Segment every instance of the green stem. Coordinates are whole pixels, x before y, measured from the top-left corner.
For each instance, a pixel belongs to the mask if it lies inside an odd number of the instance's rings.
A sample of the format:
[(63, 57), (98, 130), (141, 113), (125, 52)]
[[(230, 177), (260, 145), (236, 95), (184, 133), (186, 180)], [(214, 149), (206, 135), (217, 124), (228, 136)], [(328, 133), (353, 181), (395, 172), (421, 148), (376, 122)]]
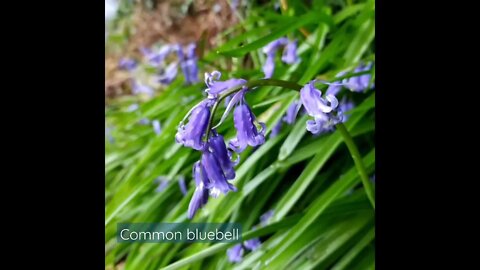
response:
[(350, 134), (342, 122), (336, 125), (336, 126), (343, 138), (345, 143), (346, 144), (353, 159), (356, 167), (359, 173), (368, 198), (370, 201), (375, 210), (375, 196), (372, 185), (369, 178), (364, 164), (361, 156)]

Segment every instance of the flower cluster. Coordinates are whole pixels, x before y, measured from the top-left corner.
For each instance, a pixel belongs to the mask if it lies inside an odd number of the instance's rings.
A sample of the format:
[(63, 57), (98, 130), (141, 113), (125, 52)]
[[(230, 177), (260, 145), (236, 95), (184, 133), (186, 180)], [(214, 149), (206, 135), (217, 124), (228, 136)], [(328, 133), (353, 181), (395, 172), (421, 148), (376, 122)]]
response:
[[(227, 250), (227, 255), (230, 262), (234, 262), (237, 263), (242, 261), (245, 250), (254, 251), (261, 247), (261, 242), (259, 238), (253, 238), (248, 240), (247, 240), (242, 243), (238, 244)], [(264, 214), (260, 217), (261, 222), (258, 226), (254, 226), (253, 229), (260, 227), (266, 226), (273, 215), (274, 214), (273, 210), (270, 210)]]
[[(351, 77), (350, 78), (335, 82), (336, 83), (329, 86), (326, 93), (332, 95), (337, 95), (344, 85), (348, 89), (353, 92), (363, 92), (369, 89), (369, 85), (371, 80), (371, 74), (363, 74), (363, 75)], [(373, 64), (371, 62), (367, 64), (361, 64), (354, 69), (354, 73), (358, 73), (367, 71), (371, 70)], [(346, 71), (342, 71), (335, 76), (340, 77), (348, 73)], [(374, 87), (373, 82), (370, 88)]]
[[(196, 188), (190, 203), (188, 211), (189, 218), (193, 217), (198, 209), (207, 203), (209, 196), (218, 197), (221, 193), (225, 194), (230, 191), (236, 191), (235, 187), (229, 182), (235, 178), (234, 166), (238, 163), (238, 159), (233, 161), (233, 152), (239, 153), (245, 150), (248, 145), (254, 147), (265, 143), (265, 124), (257, 122), (256, 118), (245, 100), (245, 95), (248, 90), (245, 79), (231, 79), (224, 81), (219, 80), (221, 76), (220, 72), (205, 73), (205, 78), (207, 98), (192, 108), (185, 118), (188, 118), (188, 123), (181, 122), (175, 135), (176, 142), (201, 152), (201, 159), (193, 165), (193, 177), (195, 181)], [(223, 98), (222, 94), (227, 90), (236, 87), (241, 88), (236, 93), (232, 93), (221, 123), (233, 108), (234, 125), (237, 131), (237, 136), (226, 144), (223, 136), (217, 133), (215, 127), (208, 130), (210, 125), (212, 107)]]
[(271, 78), (274, 72), (275, 66), (275, 59), (276, 53), (280, 47), (284, 47), (283, 53), (281, 59), (284, 63), (289, 64), (293, 64), (299, 62), (299, 59), (297, 55), (297, 40), (291, 41), (284, 37), (283, 37), (271, 42), (264, 47), (263, 46), (263, 51), (266, 55), (266, 60), (264, 65), (262, 68), (266, 79), (267, 78)]
[[(191, 43), (184, 47), (178, 44), (167, 44), (158, 48), (141, 48), (140, 50), (146, 63), (150, 66), (157, 69), (157, 73), (154, 79), (156, 83), (167, 85), (171, 83), (177, 76), (179, 68), (180, 68), (184, 75), (186, 83), (189, 84), (197, 83), (199, 81), (198, 76), (198, 59), (195, 52), (196, 48), (195, 43)], [(139, 64), (136, 60), (128, 58), (122, 58), (119, 63), (119, 68), (123, 69), (134, 75), (132, 81), (132, 90), (133, 94), (145, 94), (149, 96), (153, 96), (154, 90), (150, 85), (141, 81), (137, 73)], [(171, 63), (166, 63), (167, 57), (174, 52), (177, 56), (177, 59), (170, 62)]]

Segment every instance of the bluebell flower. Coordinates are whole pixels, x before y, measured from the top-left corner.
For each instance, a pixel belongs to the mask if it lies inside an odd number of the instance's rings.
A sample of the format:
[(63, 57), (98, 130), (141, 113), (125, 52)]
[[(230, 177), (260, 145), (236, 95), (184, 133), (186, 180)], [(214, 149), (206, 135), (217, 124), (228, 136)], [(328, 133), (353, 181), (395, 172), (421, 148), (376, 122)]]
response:
[(106, 127), (105, 130), (105, 135), (110, 143), (113, 144), (115, 143), (115, 140), (111, 132), (113, 129), (114, 128)]
[(243, 246), (244, 244), (245, 248), (251, 251), (255, 251), (256, 250), (261, 246), (261, 242), (259, 238), (255, 238), (251, 239), (244, 241)]
[(225, 81), (219, 81), (221, 74), (219, 71), (214, 71), (211, 73), (205, 73), (205, 82), (207, 86), (207, 88), (205, 91), (209, 96), (213, 97), (217, 97), (219, 94), (228, 89), (246, 84), (247, 82), (246, 80), (242, 79), (233, 78)]
[(155, 133), (155, 134), (159, 135), (161, 132), (161, 125), (159, 121), (160, 120), (153, 120), (152, 123), (153, 129)]
[(226, 179), (230, 180), (235, 178), (235, 172), (233, 166), (236, 165), (232, 160), (232, 156), (227, 149), (223, 136), (218, 134), (215, 130), (212, 130), (212, 135), (209, 139), (209, 151), (211, 151), (219, 162)]
[(208, 194), (209, 192), (207, 188), (208, 184), (208, 180), (203, 167), (199, 161), (194, 164), (193, 169), (193, 177), (195, 181), (196, 187), (192, 198), (189, 204), (188, 211), (188, 219), (192, 219), (196, 212), (208, 202)]
[(156, 192), (160, 192), (164, 190), (168, 186), (169, 182), (167, 178), (168, 177), (163, 176), (159, 176), (153, 181), (158, 184), (158, 187), (156, 188)]
[[(357, 77), (352, 77), (346, 80), (345, 85), (346, 87), (352, 91), (357, 92), (364, 92), (367, 88), (370, 82), (371, 76), (370, 74), (363, 74), (365, 75), (355, 76)], [(357, 73), (370, 70), (372, 66), (372, 62), (367, 64), (360, 64), (353, 72)]]
[(210, 109), (211, 103), (207, 100), (202, 102), (191, 110), (191, 113), (187, 114), (187, 118), (189, 115), (189, 121), (186, 125), (181, 122), (176, 134), (175, 138), (177, 142), (182, 144), (187, 147), (190, 147), (194, 149), (199, 150), (203, 149), (204, 145), (202, 139), (206, 132), (207, 127), (210, 114)]
[(243, 257), (244, 250), (242, 246), (242, 244), (238, 244), (229, 249), (227, 251), (228, 258), (230, 262), (233, 262), (237, 263), (242, 261)]
[(139, 104), (135, 103), (132, 104), (128, 107), (126, 111), (128, 112), (132, 112), (135, 111), (139, 109)]
[(286, 46), (283, 53), (282, 57), (282, 61), (287, 64), (293, 64), (298, 62), (299, 60), (297, 54), (297, 40), (293, 40), (295, 41), (289, 41)]
[(267, 57), (265, 63), (262, 68), (265, 78), (271, 78), (274, 72), (275, 66), (275, 56), (276, 52), (280, 46), (287, 44), (288, 40), (288, 39), (283, 37), (273, 41), (266, 45), (262, 50), (266, 55)]
[(175, 47), (182, 71), (184, 73), (185, 79), (187, 84), (192, 84), (198, 82), (198, 59), (195, 53), (196, 45), (195, 43), (190, 43), (186, 48), (186, 53), (180, 45), (176, 45)]
[(274, 215), (274, 210), (272, 210), (274, 209), (270, 210), (266, 212), (262, 215), (260, 216), (261, 226), (266, 226)]
[(283, 125), (283, 121), (281, 118), (275, 125), (272, 129), (271, 132), (269, 136), (270, 139), (277, 137), (281, 130)]
[(128, 71), (130, 71), (134, 70), (137, 66), (137, 62), (135, 60), (128, 58), (122, 58), (119, 63), (119, 67)]
[(294, 124), (297, 114), (301, 107), (301, 103), (298, 101), (297, 101), (292, 102), (292, 103), (287, 110), (286, 114), (283, 118), (283, 121), (290, 125)]
[(172, 49), (173, 49), (171, 45), (165, 45), (156, 50), (154, 50), (147, 48), (144, 47), (140, 48), (140, 49), (145, 58), (149, 64), (155, 67), (157, 67), (161, 65), (166, 57), (171, 53)]
[[(336, 81), (328, 86), (326, 93), (328, 95), (332, 95), (336, 96), (342, 88), (344, 84), (345, 80), (343, 80), (343, 84), (341, 81)], [(346, 74), (345, 70), (341, 72), (339, 72), (335, 77), (337, 78), (342, 76)]]
[(230, 191), (236, 191), (236, 188), (232, 184), (227, 181), (227, 177), (225, 176), (225, 172), (223, 171), (218, 158), (213, 153), (206, 149), (202, 154), (201, 164), (204, 169), (206, 175), (208, 179), (210, 194), (214, 198), (218, 197), (221, 193), (225, 194)]
[(236, 102), (237, 96), (239, 100), (239, 103), (234, 110), (233, 116), (234, 120), (234, 125), (237, 131), (237, 135), (236, 138), (230, 141), (229, 145), (234, 151), (238, 153), (243, 152), (248, 145), (254, 147), (263, 144), (265, 141), (265, 135), (266, 127), (264, 123), (260, 122), (258, 123), (261, 127), (259, 130), (256, 125), (257, 121), (255, 116), (246, 102), (244, 97), (246, 90), (245, 89), (238, 92), (232, 99), (231, 103)]
[(169, 84), (176, 78), (178, 71), (178, 64), (174, 62), (172, 62), (166, 67), (160, 75), (158, 75), (158, 82), (162, 84)]
[(147, 118), (142, 118), (139, 120), (139, 124), (143, 125), (147, 125), (150, 124), (150, 120)]
[(132, 90), (133, 94), (137, 95), (138, 94), (146, 94), (150, 96), (153, 96), (154, 94), (154, 90), (150, 86), (139, 83), (135, 80), (134, 80), (132, 84)]
[(353, 102), (349, 100), (344, 96), (340, 102), (338, 108), (338, 116), (343, 118), (341, 120), (342, 122), (346, 122), (348, 119), (348, 115), (345, 113), (347, 112), (354, 108), (354, 104)]
[(335, 110), (338, 106), (338, 101), (335, 96), (331, 95), (327, 95), (324, 99), (320, 90), (316, 89), (314, 84), (315, 79), (304, 86), (300, 91), (300, 97), (303, 105), (306, 111), (310, 116), (314, 117), (314, 120), (307, 120), (307, 130), (314, 134), (318, 134), (323, 131), (327, 130), (331, 130), (335, 125), (341, 121), (341, 117), (337, 115), (337, 111)]
[(186, 186), (185, 179), (183, 175), (182, 175), (178, 177), (178, 183), (181, 191), (184, 196), (187, 195), (188, 191)]

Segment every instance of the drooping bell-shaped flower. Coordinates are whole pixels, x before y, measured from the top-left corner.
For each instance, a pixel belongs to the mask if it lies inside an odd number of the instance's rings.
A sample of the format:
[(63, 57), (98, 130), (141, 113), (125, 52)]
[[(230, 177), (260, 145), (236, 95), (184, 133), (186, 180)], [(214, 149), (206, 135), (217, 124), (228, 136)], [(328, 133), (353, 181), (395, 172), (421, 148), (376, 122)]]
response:
[(343, 118), (341, 120), (342, 122), (346, 122), (348, 120), (348, 116), (347, 112), (354, 108), (354, 104), (353, 102), (349, 100), (344, 96), (340, 102), (338, 108), (338, 115)]
[(144, 84), (138, 83), (138, 82), (134, 80), (132, 84), (132, 90), (133, 94), (146, 94), (150, 96), (153, 96), (154, 94), (154, 89), (149, 86)]
[(303, 105), (308, 114), (315, 118), (312, 120), (308, 120), (306, 129), (312, 133), (315, 134), (332, 129), (334, 125), (340, 122), (342, 117), (338, 115), (336, 110), (338, 106), (338, 101), (335, 96), (331, 95), (327, 95), (324, 99), (320, 90), (316, 89), (314, 85), (315, 81), (311, 81), (303, 87), (300, 91), (300, 97)]
[(214, 155), (218, 161), (225, 176), (226, 180), (231, 180), (235, 178), (235, 172), (233, 167), (235, 163), (231, 161), (231, 156), (228, 151), (224, 140), (223, 136), (216, 133), (216, 131), (212, 130), (213, 135), (209, 138), (209, 149)]
[(201, 150), (203, 148), (204, 144), (202, 140), (203, 136), (205, 135), (208, 122), (210, 115), (210, 103), (207, 101), (203, 101), (192, 110), (189, 116), (189, 122), (185, 125), (182, 120), (178, 129), (175, 137), (177, 142), (187, 147), (190, 147), (197, 150)]
[(275, 54), (273, 53), (269, 54), (268, 54), (264, 65), (262, 66), (262, 70), (264, 74), (264, 77), (267, 79), (271, 78), (273, 75), (275, 67)]
[(270, 139), (277, 137), (278, 135), (281, 131), (283, 123), (283, 121), (281, 118), (275, 125), (272, 129), (271, 132), (269, 136)]
[(167, 177), (165, 176), (159, 176), (153, 181), (158, 185), (155, 191), (158, 192), (162, 192), (168, 186), (169, 182)]
[(259, 238), (254, 238), (252, 239), (247, 240), (242, 244), (246, 247), (245, 248), (251, 251), (255, 251), (257, 249), (261, 246), (261, 242)]
[(286, 114), (283, 118), (283, 122), (284, 120), (287, 124), (291, 125), (295, 122), (296, 118), (296, 117), (301, 106), (301, 103), (297, 101), (294, 101), (289, 107), (287, 110)]
[(162, 73), (158, 75), (158, 81), (159, 83), (168, 85), (169, 84), (176, 78), (178, 71), (178, 64), (174, 62), (172, 62), (164, 69)]
[(208, 181), (203, 167), (199, 161), (194, 164), (193, 169), (193, 177), (195, 181), (196, 187), (192, 198), (189, 204), (188, 211), (188, 219), (192, 219), (196, 212), (208, 202), (208, 188), (207, 190)]
[(162, 130), (161, 129), (161, 125), (159, 121), (160, 120), (153, 120), (152, 122), (152, 126), (154, 131), (156, 135), (159, 135), (160, 134)]
[(266, 212), (262, 215), (260, 217), (261, 226), (266, 226), (274, 215), (274, 213), (275, 213), (273, 209), (271, 210), (270, 210)]
[(233, 185), (228, 182), (224, 172), (221, 167), (220, 162), (216, 155), (213, 154), (208, 148), (203, 151), (201, 162), (209, 183), (210, 195), (213, 197), (218, 197), (221, 193), (225, 194), (230, 191), (236, 191), (236, 189)]
[[(370, 82), (371, 76), (370, 74), (365, 74), (359, 76), (353, 77), (346, 80), (345, 86), (352, 91), (357, 92), (364, 92), (368, 87)], [(370, 70), (372, 66), (372, 63), (370, 63), (366, 65), (362, 64), (357, 67), (353, 72), (357, 73)]]
[(262, 128), (258, 129), (255, 123), (257, 122), (255, 116), (248, 105), (243, 97), (240, 101), (240, 103), (234, 110), (233, 116), (234, 120), (234, 125), (237, 131), (237, 135), (236, 138), (230, 141), (229, 145), (234, 151), (238, 153), (243, 152), (248, 145), (254, 147), (263, 144), (265, 141), (265, 136), (266, 126), (263, 122), (258, 123)]
[(122, 58), (119, 63), (119, 67), (128, 71), (130, 71), (134, 70), (137, 66), (137, 62), (135, 60), (128, 58)]
[(219, 81), (221, 74), (219, 71), (214, 71), (211, 73), (205, 73), (205, 82), (208, 88), (204, 91), (208, 94), (213, 97), (215, 97), (224, 91), (231, 88), (243, 85), (247, 83), (247, 81), (243, 79), (232, 78), (225, 81)]
[(139, 107), (139, 104), (135, 103), (131, 104), (126, 110), (128, 112), (133, 112), (139, 109), (140, 105)]
[(177, 52), (178, 60), (179, 60), (181, 69), (185, 77), (186, 84), (192, 84), (198, 82), (198, 59), (195, 53), (196, 47), (196, 43), (190, 43), (186, 48), (185, 52), (182, 47), (178, 44), (174, 46), (174, 50)]
[(243, 257), (244, 250), (242, 246), (242, 244), (238, 244), (227, 250), (227, 255), (230, 262), (234, 262), (237, 263), (242, 261)]
[(288, 39), (284, 37), (278, 39), (271, 42), (264, 47), (263, 46), (262, 51), (267, 55), (266, 60), (262, 68), (265, 78), (271, 78), (273, 75), (275, 68), (275, 57), (276, 53), (280, 46), (282, 46), (288, 43)]
[[(343, 83), (339, 81), (335, 81), (335, 82), (329, 85), (326, 91), (326, 95), (331, 95), (336, 96), (341, 89), (342, 89), (343, 85)], [(337, 78), (342, 76), (346, 74), (346, 72), (344, 71), (340, 72), (335, 76)], [(345, 80), (344, 81), (345, 83)]]
[(173, 50), (172, 46), (167, 44), (168, 45), (164, 45), (157, 49), (153, 49), (142, 47), (140, 50), (147, 62), (151, 65), (155, 67), (156, 67), (160, 66), (168, 55)]
[(289, 41), (285, 47), (282, 57), (282, 61), (287, 64), (293, 64), (298, 62), (297, 47), (297, 40), (293, 40), (295, 41)]

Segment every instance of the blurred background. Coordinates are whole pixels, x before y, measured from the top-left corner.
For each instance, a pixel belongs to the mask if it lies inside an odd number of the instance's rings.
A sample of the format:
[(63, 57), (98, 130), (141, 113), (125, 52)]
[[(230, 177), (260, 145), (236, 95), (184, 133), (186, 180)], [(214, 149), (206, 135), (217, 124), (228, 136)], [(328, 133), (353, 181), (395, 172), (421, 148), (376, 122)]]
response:
[[(371, 183), (375, 188), (375, 2), (370, 0), (283, 0), (279, 1), (253, 0), (183, 0), (105, 0), (105, 269), (375, 269), (375, 213), (349, 151), (337, 130), (327, 130), (315, 135), (306, 130), (306, 121), (310, 118), (301, 109), (294, 122), (286, 122), (284, 117), (289, 107), (299, 100), (298, 92), (270, 86), (259, 87), (247, 95), (246, 99), (257, 119), (266, 123), (266, 143), (256, 148), (249, 147), (240, 155), (233, 183), (239, 190), (212, 199), (189, 221), (187, 210), (195, 188), (192, 172), (193, 164), (200, 159), (200, 152), (175, 143), (177, 128), (189, 110), (205, 98), (204, 72), (222, 72), (221, 81), (233, 78), (257, 80), (265, 77), (263, 70), (268, 58), (264, 50), (265, 45), (282, 37), (298, 43), (298, 61), (286, 64), (279, 53), (274, 59), (275, 68), (272, 78), (294, 82), (303, 85), (314, 79), (333, 81), (341, 75), (351, 84), (361, 71), (367, 78), (367, 84), (360, 88), (340, 87), (337, 97), (348, 110), (345, 124), (362, 156)], [(136, 222), (239, 222), (243, 227), (243, 238), (250, 241), (235, 245), (199, 243), (116, 243), (116, 224)], [(228, 141), (236, 136), (231, 114), (217, 130)], [(214, 119), (217, 124), (226, 107), (222, 105)], [(318, 86), (324, 93), (328, 86)]]

